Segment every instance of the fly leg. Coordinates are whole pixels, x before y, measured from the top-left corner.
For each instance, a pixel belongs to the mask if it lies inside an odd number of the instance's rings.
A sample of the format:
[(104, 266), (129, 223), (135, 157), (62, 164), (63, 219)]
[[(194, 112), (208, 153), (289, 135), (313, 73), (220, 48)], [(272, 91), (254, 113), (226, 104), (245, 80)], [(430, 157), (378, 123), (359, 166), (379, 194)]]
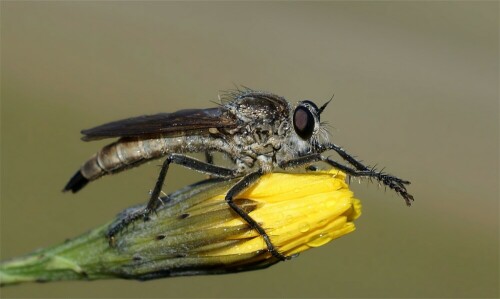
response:
[(200, 172), (207, 173), (213, 176), (218, 177), (233, 178), (237, 176), (235, 170), (209, 164), (187, 156), (178, 154), (170, 154), (163, 163), (154, 188), (152, 192), (149, 200), (145, 208), (134, 212), (126, 216), (120, 221), (113, 225), (108, 229), (107, 236), (113, 243), (114, 236), (129, 224), (140, 218), (147, 220), (149, 219), (149, 215), (159, 207), (162, 201), (159, 198), (170, 164), (174, 163)]
[(407, 192), (406, 187), (410, 182), (382, 172), (381, 171), (377, 171), (373, 168), (369, 168), (358, 161), (353, 157), (347, 154), (343, 149), (339, 148), (343, 154), (338, 154), (356, 168), (351, 168), (335, 161), (329, 158), (325, 157), (318, 153), (305, 156), (290, 160), (280, 164), (280, 168), (290, 168), (297, 167), (311, 163), (321, 161), (326, 163), (338, 169), (343, 171), (352, 176), (374, 178), (397, 193), (402, 196), (409, 207), (414, 199), (412, 195)]
[(213, 161), (213, 156), (212, 152), (206, 151), (205, 154), (206, 163), (210, 164), (214, 164)]
[(244, 220), (248, 223), (251, 228), (255, 230), (261, 235), (265, 242), (269, 252), (276, 258), (283, 261), (290, 258), (281, 254), (274, 246), (271, 241), (269, 236), (266, 232), (250, 215), (237, 205), (234, 201), (234, 197), (240, 194), (248, 188), (260, 178), (263, 174), (262, 169), (257, 171), (249, 174), (244, 177), (231, 188), (227, 193), (225, 199), (229, 206)]
[[(323, 152), (329, 150), (333, 150), (346, 161), (352, 165), (358, 170), (369, 170), (369, 168), (364, 165), (354, 157), (347, 153), (343, 148), (332, 143), (329, 143), (325, 145), (320, 147), (320, 152)], [(409, 181), (405, 183), (409, 184)]]
[[(377, 172), (374, 168), (370, 168), (364, 165), (354, 157), (349, 154), (342, 148), (332, 143), (327, 143), (323, 150), (334, 150), (340, 156), (349, 163), (354, 166), (357, 170), (366, 172), (370, 172), (376, 174), (374, 177), (385, 185), (394, 190), (399, 194), (405, 199), (407, 205), (410, 206), (412, 201), (414, 200), (413, 196), (407, 192), (405, 185), (409, 185), (411, 183), (409, 181), (398, 178), (388, 174), (381, 171)], [(340, 169), (342, 167), (338, 167), (334, 164), (341, 166), (343, 166), (338, 163), (332, 160), (328, 159), (327, 163), (331, 165)]]
[[(213, 165), (214, 163), (214, 158), (213, 153), (209, 151), (205, 151), (205, 159), (206, 163), (211, 164)], [(216, 178), (217, 176), (209, 174), (208, 177), (208, 178), (212, 179), (210, 178)]]

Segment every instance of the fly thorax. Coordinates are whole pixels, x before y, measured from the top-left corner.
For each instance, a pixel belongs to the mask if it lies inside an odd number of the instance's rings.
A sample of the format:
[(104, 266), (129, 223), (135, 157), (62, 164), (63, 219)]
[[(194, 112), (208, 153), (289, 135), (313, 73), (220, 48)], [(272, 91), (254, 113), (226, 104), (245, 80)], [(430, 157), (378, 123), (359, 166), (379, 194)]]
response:
[(260, 169), (265, 173), (269, 173), (272, 172), (273, 168), (273, 161), (272, 157), (267, 156), (263, 155), (261, 155), (257, 157), (257, 161)]
[(289, 134), (290, 130), (290, 124), (289, 122), (285, 120), (280, 123), (277, 130), (277, 135), (282, 138)]
[(257, 156), (260, 155), (265, 155), (272, 156), (275, 150), (271, 144), (266, 143), (266, 144), (255, 143), (251, 145), (250, 144), (249, 148), (251, 152)]
[(257, 134), (260, 138), (254, 138), (252, 142), (246, 145), (245, 149), (248, 154), (255, 157), (262, 155), (268, 157), (274, 157), (276, 153), (281, 147), (281, 139), (277, 136), (270, 136), (266, 134)]
[(235, 160), (236, 170), (237, 173), (242, 174), (249, 173), (250, 171), (250, 169), (252, 169), (254, 165), (255, 159), (248, 157), (243, 157)]
[(312, 147), (310, 142), (302, 139), (295, 134), (290, 134), (281, 144), (281, 148), (277, 151), (276, 156), (276, 160), (279, 162), (287, 161), (312, 153)]

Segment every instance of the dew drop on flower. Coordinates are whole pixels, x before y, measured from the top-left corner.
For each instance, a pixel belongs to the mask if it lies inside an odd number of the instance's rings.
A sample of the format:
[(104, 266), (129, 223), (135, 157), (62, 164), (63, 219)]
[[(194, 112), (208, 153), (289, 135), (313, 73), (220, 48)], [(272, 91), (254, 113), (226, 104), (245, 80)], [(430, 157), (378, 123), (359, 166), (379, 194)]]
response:
[(312, 247), (318, 247), (323, 245), (331, 241), (332, 239), (332, 237), (327, 233), (322, 233), (312, 238), (311, 239), (307, 244), (308, 245)]
[(307, 232), (308, 230), (309, 232), (310, 226), (308, 223), (301, 223), (299, 227), (299, 231), (303, 233)]

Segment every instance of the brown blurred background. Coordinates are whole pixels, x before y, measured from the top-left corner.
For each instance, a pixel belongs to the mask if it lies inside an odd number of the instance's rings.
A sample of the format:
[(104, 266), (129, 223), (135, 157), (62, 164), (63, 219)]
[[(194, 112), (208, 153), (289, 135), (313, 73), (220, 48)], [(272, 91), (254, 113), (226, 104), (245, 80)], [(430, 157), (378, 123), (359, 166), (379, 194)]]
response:
[[(335, 99), (322, 117), (331, 123), (333, 140), (368, 163), (387, 167), (387, 171), (412, 181), (410, 189), (417, 201), (408, 209), (401, 198), (370, 183), (351, 185), (365, 206), (355, 233), (266, 270), (231, 275), (163, 279), (144, 283), (120, 280), (20, 285), (1, 289), (3, 297), (425, 297), (498, 297), (499, 265), (499, 139), (498, 68), (499, 2), (287, 2), (29, 2), (1, 1), (1, 259), (28, 253), (36, 248), (53, 245), (105, 222), (127, 206), (146, 201), (156, 178), (159, 161), (94, 183), (76, 195), (59, 192), (80, 164), (106, 142), (80, 142), (79, 130), (124, 117), (189, 108), (212, 107), (219, 90), (232, 89), (236, 83), (282, 95), (293, 102), (307, 98), (323, 104), (335, 92)], [(168, 192), (203, 177), (175, 166), (168, 179)]]

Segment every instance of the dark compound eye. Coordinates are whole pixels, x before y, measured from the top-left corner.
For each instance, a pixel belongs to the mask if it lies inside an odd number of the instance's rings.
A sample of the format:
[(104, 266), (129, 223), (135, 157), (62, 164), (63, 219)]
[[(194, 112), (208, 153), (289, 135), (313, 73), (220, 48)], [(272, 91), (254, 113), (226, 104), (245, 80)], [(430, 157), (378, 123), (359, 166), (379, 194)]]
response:
[(305, 140), (310, 138), (313, 133), (315, 125), (315, 120), (313, 115), (310, 110), (303, 106), (298, 106), (295, 110), (293, 120), (295, 130), (299, 137)]

